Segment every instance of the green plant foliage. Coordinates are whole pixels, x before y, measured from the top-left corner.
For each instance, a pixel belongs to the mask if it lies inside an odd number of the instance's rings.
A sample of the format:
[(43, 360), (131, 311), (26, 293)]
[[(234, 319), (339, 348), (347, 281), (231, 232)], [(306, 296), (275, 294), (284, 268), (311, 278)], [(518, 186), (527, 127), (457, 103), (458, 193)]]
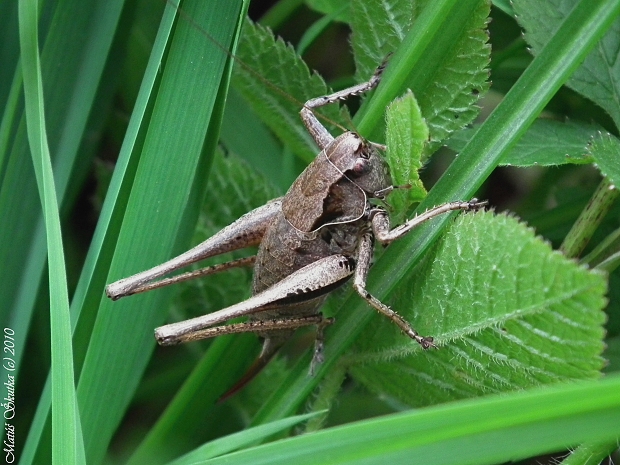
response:
[[(460, 216), (407, 280), (394, 293), (391, 306), (411, 321), (421, 334), (433, 334), (440, 350), (422, 351), (387, 321), (378, 321), (364, 332), (355, 345), (356, 354), (347, 360), (352, 374), (373, 390), (388, 393), (411, 405), (426, 405), (498, 391), (506, 391), (565, 380), (597, 377), (604, 363), (601, 359), (606, 285), (605, 275), (585, 268), (555, 252), (530, 229), (511, 216), (481, 212)], [(512, 253), (505, 253), (507, 243)]]
[(315, 464), (328, 463), (359, 464), (410, 463), (414, 460), (427, 464), (492, 464), (509, 462), (544, 452), (550, 453), (584, 439), (600, 438), (613, 446), (620, 429), (618, 421), (620, 399), (617, 395), (620, 383), (618, 375), (598, 383), (571, 384), (483, 398), (462, 402), (450, 409), (444, 406), (415, 410), (355, 423), (252, 448), (204, 462), (210, 464), (289, 464)]
[[(271, 31), (264, 27), (247, 20), (244, 25), (238, 51), (239, 62), (235, 68), (235, 78), (233, 84), (251, 104), (254, 110), (261, 118), (297, 156), (309, 163), (315, 157), (317, 149), (315, 143), (300, 120), (299, 112), (305, 101), (331, 92), (320, 75), (309, 70), (306, 64), (295, 52), (293, 48), (281, 39), (276, 39)], [(318, 110), (332, 121), (348, 120), (340, 115), (337, 107), (331, 105)]]
[[(613, 119), (617, 127), (620, 127), (620, 111), (615, 97), (620, 93), (620, 63), (617, 59), (617, 51), (620, 44), (620, 19), (616, 18), (605, 35), (579, 68), (568, 81), (567, 85), (603, 108)], [(516, 1), (514, 7), (517, 19), (525, 30), (525, 38), (535, 54), (545, 45), (577, 2), (576, 0), (554, 0), (546, 2), (541, 2), (534, 0)]]
[[(419, 66), (424, 66), (424, 87), (417, 86), (413, 80), (408, 80), (403, 87), (413, 89), (430, 132), (430, 142), (425, 148), (423, 160), (433, 153), (452, 132), (459, 129), (472, 122), (477, 115), (479, 110), (475, 104), (479, 98), (488, 88), (488, 69), (490, 49), (487, 43), (488, 37), (485, 30), (489, 8), (487, 2), (481, 1), (465, 23), (457, 27), (456, 37), (448, 54), (438, 57), (433, 63), (420, 63)], [(352, 46), (356, 63), (356, 75), (359, 81), (366, 76), (391, 53), (396, 50), (417, 17), (429, 2), (419, 2), (408, 0), (396, 0), (385, 2), (368, 2), (360, 0), (352, 2), (351, 12)]]
[(308, 420), (322, 412), (315, 412), (307, 414), (296, 416), (248, 429), (244, 431), (212, 441), (170, 463), (170, 465), (190, 465), (214, 457), (218, 457), (265, 439), (272, 435)]
[[(244, 21), (248, 1), (189, 0), (152, 2), (139, 0), (38, 2), (42, 91), (36, 112), (24, 108), (32, 96), (32, 61), (36, 37), (16, 21), (19, 2), (0, 2), (0, 99), (5, 103), (0, 128), (0, 271), (1, 321), (15, 331), (18, 416), (14, 419), (19, 463), (82, 462), (92, 464), (224, 463), (502, 463), (575, 447), (566, 464), (601, 460), (618, 445), (620, 226), (615, 186), (620, 182), (618, 163), (618, 59), (620, 0), (495, 1), (477, 0), (307, 0), (312, 13), (297, 0), (281, 0), (259, 21)], [(269, 199), (281, 195), (318, 150), (298, 116), (304, 101), (367, 79), (391, 52), (380, 86), (360, 98), (318, 109), (319, 117), (335, 136), (346, 127), (377, 143), (385, 143), (395, 183), (413, 187), (394, 191), (386, 200), (394, 224), (441, 203), (475, 197), (489, 199), (492, 211), (441, 216), (418, 227), (376, 254), (366, 289), (401, 314), (422, 334), (434, 336), (438, 349), (423, 351), (346, 285), (334, 292), (321, 310), (337, 321), (325, 331), (325, 362), (309, 377), (314, 328), (299, 331), (249, 386), (222, 404), (216, 400), (243, 375), (260, 350), (259, 337), (245, 333), (154, 351), (153, 329), (161, 324), (219, 310), (250, 295), (251, 269), (238, 269), (112, 302), (104, 294), (105, 285), (170, 259)], [(99, 170), (113, 172), (104, 200), (90, 201), (107, 187), (90, 183), (94, 156)], [(31, 154), (45, 153), (42, 132), (47, 131), (51, 165), (33, 164)], [(70, 311), (64, 303), (62, 254), (67, 262)], [(213, 258), (211, 264), (254, 253), (249, 249)], [(570, 256), (581, 256), (579, 264), (551, 248), (541, 234)], [(535, 57), (527, 60), (521, 25)], [(459, 154), (435, 152), (445, 142)], [(59, 210), (62, 238), (52, 216)], [(30, 47), (19, 47), (19, 28)], [(42, 285), (48, 267), (52, 286)]]
[[(50, 300), (50, 331), (53, 335), (51, 353), (52, 417), (52, 458), (56, 463), (75, 464), (86, 463), (79, 415), (74, 384), (74, 371), (66, 271), (61, 232), (59, 208), (46, 131), (41, 64), (38, 48), (38, 19), (36, 2), (20, 2), (19, 14), (25, 101), (25, 113), (29, 140), (45, 224), (48, 257)], [(11, 387), (6, 396), (6, 412), (14, 411), (15, 374), (8, 374), (5, 385)], [(7, 339), (7, 335), (13, 336), (16, 331), (4, 329), (5, 342), (4, 352), (15, 357), (13, 338)], [(4, 358), (5, 365), (14, 371), (14, 358)], [(14, 462), (14, 456), (11, 452), (6, 457), (8, 462)], [(9, 437), (11, 445), (15, 443), (14, 432)], [(14, 412), (9, 418), (14, 418)]]
[(598, 133), (592, 140), (588, 148), (589, 152), (603, 175), (608, 178), (611, 183), (616, 186), (620, 186), (620, 141), (615, 137), (609, 134)]
[(418, 173), (422, 165), (421, 159), (424, 147), (429, 137), (429, 130), (423, 118), (419, 107), (411, 91), (408, 91), (403, 97), (394, 101), (386, 110), (386, 127), (387, 157), (391, 170), (392, 178), (396, 186), (411, 185), (406, 189), (397, 189), (389, 195), (389, 204), (393, 209), (392, 224), (399, 224), (404, 218), (410, 205), (423, 199), (426, 192)]
[[(523, 167), (560, 165), (569, 163), (576, 164), (587, 164), (593, 162), (593, 158), (589, 154), (588, 145), (593, 137), (603, 129), (595, 125), (574, 121), (562, 122), (546, 119), (537, 119), (525, 134), (501, 161), (501, 165)], [(475, 129), (468, 128), (457, 132), (447, 141), (447, 146), (457, 152), (461, 150), (475, 133)]]

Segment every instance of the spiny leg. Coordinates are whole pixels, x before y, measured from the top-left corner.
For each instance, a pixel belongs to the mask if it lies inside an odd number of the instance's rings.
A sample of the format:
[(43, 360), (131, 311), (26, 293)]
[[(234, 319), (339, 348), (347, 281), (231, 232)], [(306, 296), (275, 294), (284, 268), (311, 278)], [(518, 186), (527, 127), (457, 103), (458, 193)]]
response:
[(383, 244), (386, 245), (403, 236), (422, 223), (445, 213), (458, 210), (468, 211), (481, 209), (488, 204), (488, 201), (479, 201), (475, 198), (467, 202), (463, 201), (457, 201), (443, 204), (430, 209), (421, 214), (416, 216), (405, 223), (391, 230), (390, 231), (389, 218), (385, 211), (377, 209), (374, 213), (372, 219), (372, 228), (376, 239)]
[(272, 320), (261, 320), (230, 324), (217, 326), (194, 331), (183, 334), (170, 341), (156, 336), (160, 345), (172, 345), (211, 338), (229, 334), (246, 333), (246, 332), (257, 333), (280, 330), (294, 330), (306, 326), (324, 324), (324, 319), (321, 314), (304, 317), (276, 319)]
[[(162, 326), (155, 330), (155, 336), (160, 345), (171, 345), (189, 340), (195, 340), (189, 335), (200, 334), (204, 330), (238, 317), (251, 315), (288, 305), (309, 302), (324, 295), (350, 278), (354, 271), (353, 259), (337, 254), (321, 258), (313, 262), (285, 277), (267, 289), (243, 301), (221, 310), (187, 320)], [(291, 323), (289, 318), (282, 325)]]
[(343, 101), (349, 97), (359, 95), (369, 91), (376, 87), (379, 83), (383, 72), (387, 65), (387, 58), (376, 70), (372, 77), (368, 81), (328, 95), (315, 98), (307, 101), (300, 112), (304, 124), (310, 134), (321, 149), (325, 149), (334, 139), (327, 129), (322, 125), (313, 113), (313, 109), (336, 102), (339, 100)]
[(136, 289), (143, 289), (158, 279), (188, 265), (223, 253), (248, 247), (260, 243), (267, 228), (281, 210), (281, 199), (276, 199), (249, 212), (211, 237), (184, 253), (152, 268), (109, 284), (105, 290), (107, 296), (113, 300), (134, 294)]
[(357, 293), (373, 307), (379, 312), (387, 317), (394, 323), (408, 336), (416, 341), (425, 349), (436, 346), (433, 343), (433, 338), (420, 336), (417, 331), (413, 329), (409, 323), (398, 314), (369, 293), (366, 289), (366, 281), (371, 262), (373, 250), (373, 243), (371, 234), (365, 234), (362, 238), (358, 247), (357, 254), (357, 264), (355, 272), (353, 286)]
[(147, 283), (134, 288), (131, 291), (131, 295), (148, 291), (196, 278), (218, 273), (226, 270), (238, 267), (253, 266), (256, 260), (256, 256), (251, 256), (209, 266), (193, 271), (184, 273), (171, 277)]
[(321, 322), (317, 324), (317, 331), (316, 336), (313, 356), (310, 367), (310, 376), (313, 376), (316, 371), (316, 368), (324, 362), (324, 331), (326, 327), (334, 323), (335, 319), (330, 317), (331, 318), (324, 318)]

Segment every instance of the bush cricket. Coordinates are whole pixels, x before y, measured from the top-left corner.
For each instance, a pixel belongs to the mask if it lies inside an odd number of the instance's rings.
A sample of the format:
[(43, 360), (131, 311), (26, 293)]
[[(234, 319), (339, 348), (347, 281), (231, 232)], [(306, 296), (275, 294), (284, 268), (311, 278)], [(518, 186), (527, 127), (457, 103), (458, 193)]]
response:
[[(323, 330), (334, 321), (321, 315), (319, 309), (329, 293), (352, 278), (355, 291), (372, 307), (392, 321), (408, 336), (426, 349), (434, 346), (432, 337), (419, 335), (401, 316), (366, 291), (366, 280), (371, 264), (375, 239), (385, 246), (406, 234), (421, 223), (444, 213), (457, 210), (477, 210), (488, 203), (476, 200), (451, 202), (437, 206), (391, 230), (388, 211), (372, 203), (373, 199), (384, 200), (394, 188), (388, 165), (380, 152), (386, 147), (365, 140), (356, 132), (346, 132), (334, 138), (315, 116), (313, 110), (368, 91), (379, 85), (385, 62), (377, 70), (369, 81), (334, 93), (306, 101), (300, 112), (304, 125), (320, 149), (319, 154), (294, 182), (286, 194), (250, 212), (194, 248), (160, 265), (108, 285), (105, 293), (113, 300), (235, 267), (254, 265), (252, 298), (213, 313), (157, 328), (154, 334), (159, 345), (171, 345), (228, 334), (246, 332), (256, 333), (264, 340), (261, 353), (248, 374), (242, 380), (244, 384), (266, 364), (297, 328), (312, 325), (318, 326), (310, 372), (323, 360)], [(257, 245), (257, 255), (166, 278), (160, 278), (188, 265), (223, 253)], [(228, 320), (247, 315), (248, 322), (225, 325)]]

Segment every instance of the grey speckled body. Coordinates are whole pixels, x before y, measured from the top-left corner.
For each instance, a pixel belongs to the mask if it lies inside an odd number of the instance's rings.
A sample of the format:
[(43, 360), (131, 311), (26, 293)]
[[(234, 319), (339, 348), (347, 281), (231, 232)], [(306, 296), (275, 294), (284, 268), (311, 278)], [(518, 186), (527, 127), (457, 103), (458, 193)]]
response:
[[(314, 262), (329, 256), (342, 255), (354, 263), (359, 244), (363, 234), (370, 231), (369, 213), (373, 210), (368, 198), (392, 186), (388, 165), (372, 144), (365, 142), (358, 134), (348, 132), (340, 136), (330, 143), (296, 180), (282, 200), (282, 211), (277, 214), (272, 225), (267, 229), (259, 248), (254, 269), (253, 293), (257, 294), (266, 290), (286, 277)], [(288, 303), (283, 303), (276, 308), (251, 315), (250, 320), (264, 321), (290, 317), (303, 317), (316, 315), (328, 292), (345, 281), (327, 285), (317, 292), (318, 296), (313, 298), (308, 293)], [(289, 337), (293, 330), (277, 330), (258, 333), (265, 338), (265, 355), (274, 351)], [(309, 205), (313, 208), (303, 208)]]

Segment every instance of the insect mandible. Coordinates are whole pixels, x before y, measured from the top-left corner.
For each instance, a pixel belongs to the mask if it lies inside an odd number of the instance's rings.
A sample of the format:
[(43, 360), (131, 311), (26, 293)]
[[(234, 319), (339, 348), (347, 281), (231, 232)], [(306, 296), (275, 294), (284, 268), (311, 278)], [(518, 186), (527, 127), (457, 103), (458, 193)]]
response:
[[(323, 330), (335, 320), (321, 316), (319, 309), (329, 293), (352, 278), (355, 290), (369, 305), (388, 318), (408, 336), (426, 349), (434, 346), (432, 337), (419, 335), (405, 319), (366, 291), (366, 280), (371, 264), (374, 241), (387, 245), (429, 219), (454, 210), (476, 210), (486, 205), (487, 201), (455, 201), (437, 206), (391, 230), (389, 216), (385, 209), (371, 203), (371, 199), (384, 199), (394, 188), (388, 165), (380, 152), (383, 146), (365, 140), (356, 132), (346, 132), (334, 138), (313, 113), (313, 109), (366, 92), (377, 86), (385, 66), (384, 62), (369, 81), (332, 94), (307, 101), (300, 112), (304, 124), (321, 150), (315, 159), (293, 183), (286, 194), (246, 214), (210, 238), (186, 252), (162, 264), (106, 286), (106, 293), (112, 300), (235, 267), (254, 265), (252, 298), (213, 313), (156, 328), (155, 336), (159, 345), (170, 345), (235, 333), (254, 332), (264, 339), (262, 350), (250, 373), (257, 373), (299, 327), (317, 325), (317, 334), (311, 369), (323, 361)], [(167, 278), (159, 278), (195, 262), (224, 253), (255, 245), (259, 248), (256, 256), (240, 259)], [(222, 324), (239, 316), (249, 316), (246, 323)]]

